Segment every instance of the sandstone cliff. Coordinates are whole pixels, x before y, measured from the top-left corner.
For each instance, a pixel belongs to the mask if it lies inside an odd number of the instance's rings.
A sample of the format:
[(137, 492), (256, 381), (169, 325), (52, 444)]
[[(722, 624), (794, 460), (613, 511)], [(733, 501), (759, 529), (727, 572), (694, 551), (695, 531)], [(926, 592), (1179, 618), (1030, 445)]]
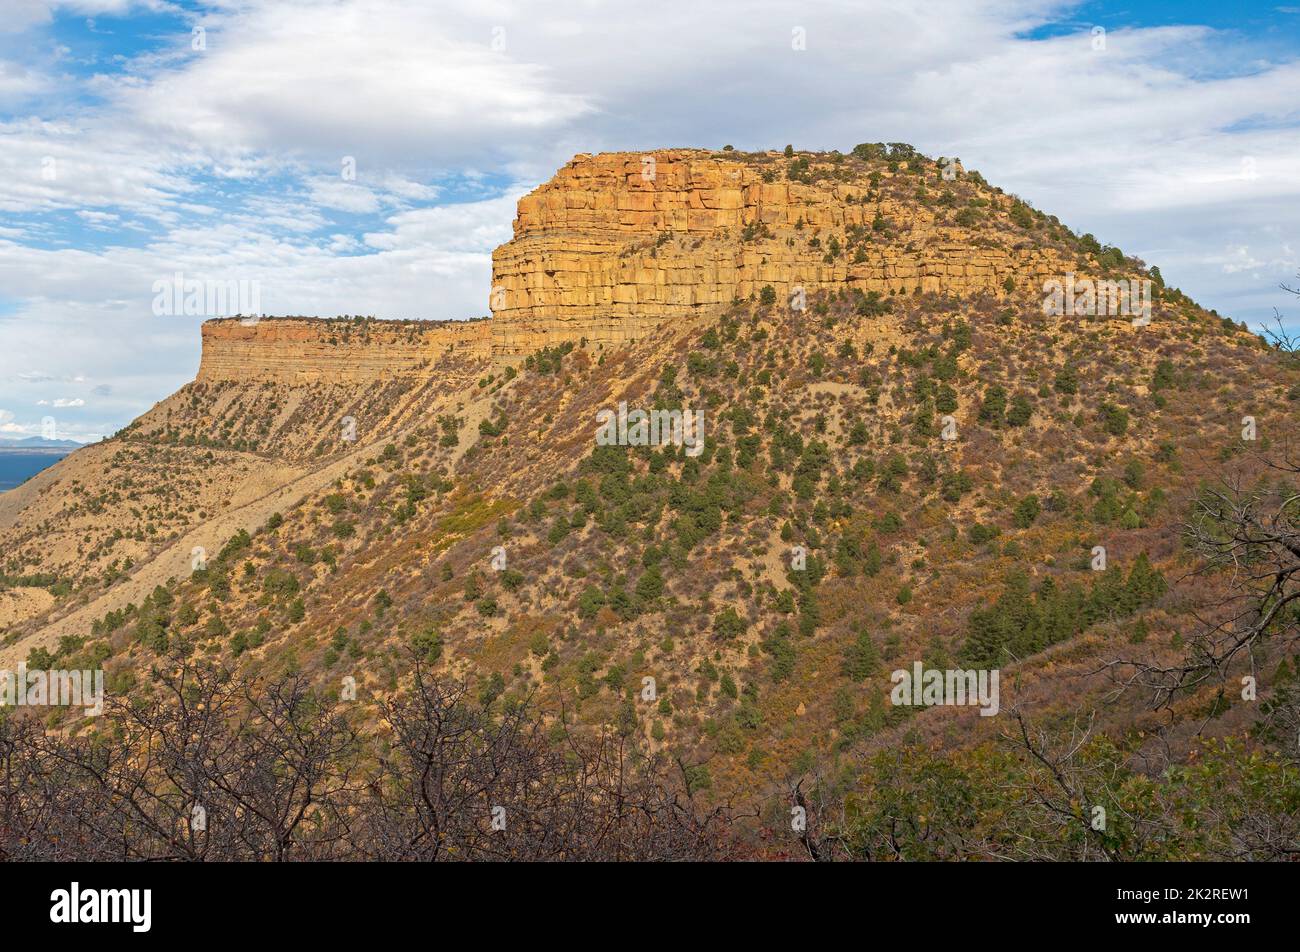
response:
[(489, 322), (485, 320), (435, 322), (385, 322), (283, 318), (244, 324), (238, 319), (211, 320), (202, 325), (202, 357), (196, 381), (203, 383), (222, 381), (273, 381), (283, 383), (338, 382), (355, 383), (382, 377), (414, 377), (424, 375), (452, 357), (476, 359), (489, 357)]
[(247, 326), (233, 319), (205, 323), (199, 380), (353, 381), (424, 374), (451, 355), (514, 363), (545, 346), (584, 341), (597, 346), (620, 346), (639, 340), (666, 321), (716, 311), (771, 289), (784, 307), (794, 293), (851, 290), (877, 295), (1038, 293), (1044, 280), (1100, 270), (1066, 228), (954, 165), (948, 170), (917, 154), (901, 162), (841, 155), (664, 150), (576, 156), (548, 182), (520, 200), (512, 239), (494, 251), (489, 320), (434, 322), (373, 322), (278, 319)]
[(992, 225), (1014, 200), (980, 184), (960, 183), (988, 213), (966, 228), (900, 190), (916, 188), (905, 172), (836, 155), (812, 157), (811, 168), (826, 176), (804, 175), (811, 183), (788, 179), (790, 160), (776, 152), (738, 157), (698, 150), (667, 151), (578, 155), (548, 182), (520, 200), (512, 239), (493, 253), (492, 348), (495, 357), (517, 357), (545, 345), (580, 339), (613, 344), (634, 340), (676, 314), (724, 306), (771, 286), (783, 302), (797, 286), (809, 292), (848, 287), (885, 294), (924, 292), (967, 293), (998, 290), (1009, 276), (1026, 287), (1072, 267), (1052, 248), (1018, 240), (1010, 228), (1005, 242), (987, 240)]

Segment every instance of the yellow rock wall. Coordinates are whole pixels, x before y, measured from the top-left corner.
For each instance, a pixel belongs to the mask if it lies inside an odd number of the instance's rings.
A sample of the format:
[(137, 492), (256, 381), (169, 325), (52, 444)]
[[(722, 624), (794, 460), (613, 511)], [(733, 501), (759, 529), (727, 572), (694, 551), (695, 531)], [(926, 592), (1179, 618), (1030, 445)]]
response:
[[(889, 196), (899, 190), (873, 189), (860, 167), (855, 179), (820, 178), (814, 185), (785, 180), (786, 159), (778, 154), (740, 158), (699, 150), (665, 150), (576, 156), (549, 181), (519, 201), (512, 239), (494, 250), (489, 320), (440, 322), (366, 322), (277, 319), (246, 326), (236, 319), (209, 321), (203, 327), (203, 357), (198, 380), (258, 378), (285, 380), (361, 380), (380, 376), (424, 373), (450, 355), (514, 362), (544, 346), (579, 340), (614, 346), (643, 337), (665, 320), (722, 308), (772, 285), (782, 303), (800, 286), (809, 294), (848, 287), (884, 293), (947, 292), (962, 294), (1000, 291), (1009, 275), (1024, 289), (1075, 268), (1049, 248), (1038, 248), (997, 214), (1011, 199), (988, 189), (982, 223), (969, 229), (937, 221), (932, 208), (911, 196), (912, 176), (902, 201)], [(888, 230), (869, 236), (861, 261), (847, 251), (847, 231), (870, 228), (877, 214), (889, 221)], [(832, 237), (845, 249), (826, 261)]]
[(423, 375), (450, 358), (487, 359), (490, 352), (490, 332), (488, 320), (436, 322), (354, 322), (293, 318), (264, 319), (249, 325), (236, 318), (206, 321), (202, 326), (202, 354), (197, 382), (263, 380), (290, 383), (326, 381), (352, 383), (385, 377)]
[[(672, 316), (704, 308), (719, 308), (771, 285), (783, 302), (796, 286), (808, 291), (846, 286), (883, 292), (946, 291), (965, 293), (998, 289), (1009, 274), (1020, 282), (1060, 275), (1068, 267), (1048, 251), (981, 246), (972, 231), (935, 224), (934, 215), (920, 203), (863, 202), (869, 183), (822, 181), (812, 185), (763, 179), (764, 165), (691, 149), (577, 156), (546, 183), (519, 201), (513, 239), (494, 251), (490, 305), (493, 316), (492, 351), (497, 357), (516, 357), (546, 345), (582, 338), (612, 344), (637, 338)], [(852, 262), (847, 254), (825, 262), (826, 241), (853, 226), (870, 226), (878, 212), (901, 227), (889, 241), (872, 241), (864, 261)], [(772, 169), (783, 179), (784, 162), (773, 155)], [(743, 231), (761, 227), (764, 233), (742, 240)], [(808, 244), (815, 234), (823, 241), (819, 249)]]

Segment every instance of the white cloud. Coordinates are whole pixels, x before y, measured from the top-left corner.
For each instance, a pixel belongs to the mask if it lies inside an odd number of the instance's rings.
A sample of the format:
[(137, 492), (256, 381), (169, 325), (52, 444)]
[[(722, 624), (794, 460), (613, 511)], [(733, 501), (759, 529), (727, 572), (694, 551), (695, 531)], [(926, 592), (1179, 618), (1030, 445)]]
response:
[(45, 75), (15, 63), (0, 60), (0, 104), (15, 103), (50, 90), (54, 81)]
[(58, 398), (52, 401), (46, 400), (40, 400), (36, 401), (36, 406), (51, 406), (55, 408), (73, 408), (85, 406), (85, 400), (80, 398)]
[(6, 0), (3, 17), (0, 17), (0, 33), (19, 33), (37, 25), (48, 23), (52, 18), (52, 12), (48, 3), (43, 0)]
[(241, 150), (282, 150), (287, 143), (321, 157), (355, 156), (363, 167), (423, 153), (479, 158), (485, 141), (521, 130), (536, 133), (576, 119), (593, 109), (583, 94), (557, 89), (547, 67), (492, 48), (492, 25), (469, 3), (444, 2), (435, 6), (410, 0), (370, 0), (340, 3), (329, 0), (305, 0), (296, 4), (248, 3), (231, 12), (206, 18), (207, 49), (198, 53), (185, 47), (146, 83), (102, 81), (101, 91), (140, 126), (216, 155), (238, 155)]
[(151, 142), (128, 125), (80, 120), (43, 121), (34, 117), (0, 123), (0, 211), (22, 212), (111, 207), (161, 220), (175, 217), (175, 207), (180, 197), (198, 191), (198, 186), (186, 175), (172, 170), (184, 167), (187, 155), (156, 141)]
[(121, 220), (119, 215), (113, 213), (92, 211), (83, 209), (77, 211), (76, 215), (91, 229), (105, 232), (116, 229), (119, 225)]
[(309, 181), (310, 197), (314, 204), (326, 208), (362, 214), (378, 211), (382, 204), (378, 194), (365, 186), (333, 177), (318, 176)]
[(501, 197), (481, 202), (446, 205), (405, 211), (394, 215), (387, 220), (390, 230), (365, 235), (365, 243), (372, 248), (390, 251), (431, 250), (442, 252), (462, 252), (488, 254), (498, 245), (508, 240), (512, 233), (511, 223), (517, 202), (526, 189), (515, 188)]

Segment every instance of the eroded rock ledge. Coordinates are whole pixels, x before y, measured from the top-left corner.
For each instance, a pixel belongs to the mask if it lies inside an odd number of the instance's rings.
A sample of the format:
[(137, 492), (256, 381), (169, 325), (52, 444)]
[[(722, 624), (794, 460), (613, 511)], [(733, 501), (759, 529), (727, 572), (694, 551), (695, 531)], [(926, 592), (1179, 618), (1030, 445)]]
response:
[[(771, 285), (783, 302), (796, 286), (811, 292), (848, 286), (884, 293), (944, 292), (962, 294), (997, 290), (1009, 275), (1022, 282), (1059, 275), (1068, 267), (1053, 250), (1028, 247), (1003, 248), (975, 238), (989, 231), (936, 224), (934, 213), (923, 205), (873, 196), (869, 181), (765, 181), (782, 175), (777, 153), (770, 153), (771, 165), (691, 149), (575, 156), (553, 179), (520, 200), (512, 239), (493, 254), (493, 353), (499, 357), (531, 352), (541, 346), (581, 338), (615, 344), (639, 337), (660, 323), (686, 311), (722, 307)], [(895, 227), (869, 244), (859, 261), (842, 254), (826, 261), (827, 242), (850, 228), (871, 229), (878, 215)], [(990, 202), (1010, 204), (1011, 198), (990, 192)]]
[(206, 321), (202, 327), (202, 354), (197, 382), (225, 380), (271, 380), (290, 383), (334, 382), (353, 383), (385, 377), (427, 375), (452, 356), (486, 360), (490, 353), (490, 321), (483, 319), (466, 321), (422, 322), (321, 320), (312, 318), (274, 318), (246, 324), (235, 318)]
[[(776, 153), (736, 156), (695, 149), (576, 156), (549, 181), (519, 201), (513, 239), (494, 250), (489, 319), (459, 322), (363, 322), (278, 319), (247, 325), (233, 319), (205, 323), (200, 380), (259, 377), (304, 381), (357, 381), (379, 376), (427, 373), (449, 354), (513, 363), (544, 346), (585, 340), (594, 345), (615, 346), (641, 338), (665, 321), (722, 308), (771, 286), (782, 302), (799, 286), (809, 292), (854, 288), (886, 294), (999, 292), (1008, 278), (1025, 288), (1073, 269), (1056, 249), (1021, 240), (987, 219), (967, 229), (938, 216), (933, 207), (879, 184), (902, 172), (879, 169), (874, 176), (821, 177), (809, 184), (786, 178), (788, 160)], [(980, 189), (990, 213), (1006, 211), (1014, 200), (993, 189)], [(853, 254), (828, 252), (852, 233), (861, 236)]]

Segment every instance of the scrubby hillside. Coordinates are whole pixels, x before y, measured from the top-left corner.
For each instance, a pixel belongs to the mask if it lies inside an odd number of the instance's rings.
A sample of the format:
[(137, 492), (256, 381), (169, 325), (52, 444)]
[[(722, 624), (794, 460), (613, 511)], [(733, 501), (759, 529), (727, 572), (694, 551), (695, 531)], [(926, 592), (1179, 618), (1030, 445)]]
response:
[[(1108, 803), (1165, 821), (1193, 797), (1237, 796), (1259, 777), (1169, 775), (1169, 768), (1200, 764), (1206, 738), (1230, 739), (1227, 773), (1250, 766), (1293, 789), (1295, 756), (1271, 734), (1293, 702), (1294, 581), (1261, 598), (1284, 604), (1244, 649), (1206, 663), (1206, 636), (1220, 620), (1246, 629), (1260, 618), (1241, 582), (1206, 544), (1206, 487), (1294, 486), (1295, 471), (1275, 470), (1296, 430), (1300, 371), (1284, 352), (1161, 285), (1158, 274), (969, 177), (906, 153), (866, 148), (856, 155), (755, 158), (756, 174), (844, 182), (871, 222), (799, 237), (833, 268), (907, 241), (908, 221), (957, 222), (968, 248), (1025, 248), (1087, 274), (1154, 281), (1151, 319), (1044, 314), (1041, 279), (869, 291), (846, 276), (796, 296), (766, 284), (728, 305), (661, 318), (624, 346), (577, 337), (506, 363), (467, 355), (434, 371), (372, 384), (222, 381), (190, 385), (98, 449), (75, 454), (4, 505), (9, 575), (56, 574), (65, 585), (53, 610), (11, 628), (6, 656), (48, 668), (103, 663), (112, 693), (149, 696), (152, 672), (184, 659), (217, 662), (248, 679), (302, 675), (336, 701), (361, 733), (384, 740), (383, 705), (402, 695), (414, 664), (467, 684), (490, 711), (530, 705), (579, 734), (611, 726), (675, 772), (697, 801), (755, 808), (741, 835), (753, 851), (884, 856), (1035, 855), (1012, 842), (1012, 820), (1036, 828), (1042, 855), (1192, 855), (1195, 837), (1166, 829), (1158, 850), (1139, 823), (1086, 834), (1096, 769), (1119, 779)], [(999, 712), (891, 704), (891, 671), (914, 666), (1000, 671)], [(597, 413), (628, 408), (703, 411), (704, 448), (597, 445)], [(1059, 731), (1089, 731), (1088, 763), (1050, 768)], [(811, 810), (814, 828), (786, 837), (791, 804)], [(344, 416), (365, 422), (355, 443), (334, 438)], [(1251, 807), (1262, 815), (1295, 815), (1285, 798)], [(100, 725), (67, 714), (64, 728), (94, 732)], [(1256, 676), (1258, 696), (1243, 699), (1240, 676)], [(1055, 795), (1064, 815), (1041, 809)]]
[[(80, 634), (96, 616), (140, 602), (156, 585), (186, 574), (234, 532), (254, 530), (274, 511), (293, 505), (413, 422), (458, 413), (473, 415), (473, 381), (488, 365), (485, 355), (445, 353), (440, 345), (404, 364), (396, 357), (380, 370), (352, 376), (311, 371), (322, 362), (298, 353), (303, 372), (279, 373), (295, 354), (229, 354), (224, 343), (206, 343), (198, 380), (168, 397), (113, 438), (79, 451), (0, 499), (0, 533), (5, 541), (7, 579), (25, 593), (41, 587), (60, 596), (56, 603), (31, 598), (26, 623), (4, 639), (9, 646), (25, 633), (35, 633), (31, 643), (16, 651), (0, 648), (0, 657), (10, 664), (37, 643), (48, 646), (65, 634)], [(339, 361), (361, 364), (392, 349), (371, 344), (372, 337), (434, 338), (443, 325), (417, 323), (380, 325), (368, 320), (308, 321), (296, 319), (270, 322), (273, 331), (306, 329), (332, 346)], [(214, 321), (208, 327), (236, 326), (238, 321)]]

